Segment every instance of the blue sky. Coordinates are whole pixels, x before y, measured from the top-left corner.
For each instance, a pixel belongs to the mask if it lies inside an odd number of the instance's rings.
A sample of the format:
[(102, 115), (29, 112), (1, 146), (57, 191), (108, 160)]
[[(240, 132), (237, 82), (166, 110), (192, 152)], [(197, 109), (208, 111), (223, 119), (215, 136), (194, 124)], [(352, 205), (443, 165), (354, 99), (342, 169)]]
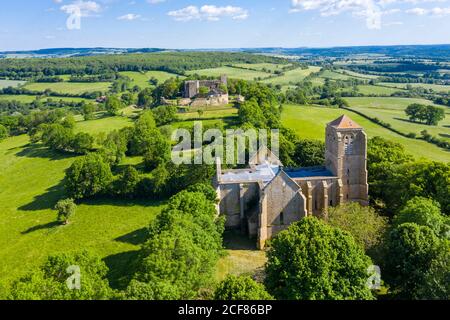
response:
[(2, 8), (0, 12), (0, 51), (33, 49), (55, 47), (151, 47), (174, 48), (224, 48), (278, 46), (283, 47), (316, 47), (360, 45), (413, 44), (450, 43), (450, 0), (220, 0), (12, 0), (2, 0)]

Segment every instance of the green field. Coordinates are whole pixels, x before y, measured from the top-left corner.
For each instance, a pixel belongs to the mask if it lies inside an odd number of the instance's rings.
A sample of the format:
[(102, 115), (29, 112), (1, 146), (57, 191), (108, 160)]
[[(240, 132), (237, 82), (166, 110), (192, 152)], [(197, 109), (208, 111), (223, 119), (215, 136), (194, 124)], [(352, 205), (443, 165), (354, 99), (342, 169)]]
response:
[(75, 129), (76, 132), (85, 132), (93, 135), (97, 135), (100, 133), (106, 133), (112, 130), (116, 129), (120, 129), (127, 126), (132, 126), (132, 122), (129, 118), (116, 116), (118, 117), (107, 117), (94, 120), (77, 122), (77, 125)]
[(263, 83), (277, 85), (282, 85), (282, 86), (296, 83), (303, 80), (312, 73), (314, 73), (320, 71), (320, 67), (318, 67), (312, 66), (307, 69), (300, 69), (300, 68), (285, 72), (286, 73), (282, 76), (273, 78), (262, 81)]
[(265, 72), (249, 70), (239, 69), (241, 68), (225, 67), (219, 67), (217, 68), (206, 69), (190, 71), (189, 70), (188, 74), (197, 74), (203, 76), (211, 76), (218, 77), (222, 75), (226, 75), (230, 78), (248, 80), (254, 80), (257, 78), (264, 78), (270, 76), (270, 74)]
[(370, 117), (379, 119), (392, 125), (392, 127), (406, 134), (411, 133), (416, 133), (419, 137), (421, 131), (426, 130), (431, 134), (445, 140), (450, 141), (450, 108), (445, 108), (446, 114), (446, 118), (440, 122), (438, 126), (430, 126), (420, 123), (410, 122), (404, 111), (409, 104), (415, 103), (432, 104), (432, 101), (414, 99), (394, 98), (394, 100), (381, 98), (348, 98), (347, 100), (352, 108), (365, 114)]
[(31, 90), (42, 92), (48, 89), (52, 90), (53, 92), (65, 94), (80, 94), (88, 92), (96, 92), (98, 91), (106, 93), (109, 89), (112, 83), (106, 82), (83, 83), (61, 82), (57, 83), (30, 83), (25, 85), (24, 88)]
[(0, 80), (0, 89), (10, 87), (17, 87), (26, 83), (26, 81), (22, 81), (8, 80)]
[[(0, 95), (0, 100), (15, 101), (16, 101), (24, 103), (30, 103), (36, 100), (36, 98), (40, 98), (39, 96), (27, 95)], [(59, 100), (70, 102), (81, 102), (83, 101), (88, 102), (92, 102), (95, 100), (83, 99), (85, 98), (69, 97), (45, 97), (40, 99), (44, 102), (49, 100), (56, 101), (61, 101)]]
[(181, 76), (175, 74), (161, 71), (149, 71), (144, 73), (138, 72), (120, 72), (120, 74), (127, 77), (131, 79), (135, 85), (137, 85), (142, 88), (149, 87), (150, 85), (149, 80), (152, 78), (156, 78), (159, 84), (171, 78), (175, 77), (179, 77)]
[[(284, 67), (290, 66), (290, 64), (286, 64), (282, 65), (280, 64), (264, 63), (261, 63), (257, 64), (238, 64), (232, 65), (241, 68), (249, 69), (264, 72), (270, 71), (268, 72), (282, 71)], [(264, 68), (267, 71), (263, 71)]]
[(403, 144), (408, 152), (418, 158), (424, 157), (428, 159), (446, 162), (450, 161), (450, 152), (444, 150), (436, 146), (420, 140), (406, 138), (384, 128), (353, 112), (335, 108), (329, 108), (308, 106), (290, 105), (285, 105), (282, 115), (282, 120), (284, 125), (295, 130), (303, 138), (324, 140), (325, 136), (325, 128), (326, 124), (344, 114), (350, 117), (364, 128), (369, 137), (380, 136), (393, 141)]
[(409, 84), (403, 83), (379, 83), (379, 85), (381, 85), (389, 87), (405, 89), (409, 86), (414, 87), (412, 88), (419, 87), (427, 89), (431, 89), (435, 91), (436, 92), (441, 92), (450, 93), (450, 85), (446, 85), (428, 84), (413, 83)]
[(358, 92), (365, 95), (372, 95), (389, 96), (396, 92), (404, 90), (400, 88), (390, 88), (381, 86), (373, 85), (358, 85), (357, 88), (358, 88)]
[[(76, 158), (54, 153), (39, 145), (30, 145), (26, 135), (7, 138), (0, 143), (0, 215), (0, 286), (0, 299), (4, 298), (5, 290), (9, 282), (43, 261), (47, 254), (87, 249), (102, 256), (113, 271), (109, 276), (114, 285), (122, 273), (126, 273), (129, 261), (139, 248), (139, 242), (142, 238), (143, 230), (160, 210), (162, 204), (152, 201), (136, 201), (102, 200), (83, 202), (79, 207), (70, 224), (66, 226), (55, 225), (56, 213), (52, 209), (56, 202), (64, 196), (62, 181), (64, 172)], [(85, 131), (94, 132), (103, 120), (87, 122), (93, 127)], [(121, 127), (124, 123), (118, 124), (108, 121), (110, 130)]]

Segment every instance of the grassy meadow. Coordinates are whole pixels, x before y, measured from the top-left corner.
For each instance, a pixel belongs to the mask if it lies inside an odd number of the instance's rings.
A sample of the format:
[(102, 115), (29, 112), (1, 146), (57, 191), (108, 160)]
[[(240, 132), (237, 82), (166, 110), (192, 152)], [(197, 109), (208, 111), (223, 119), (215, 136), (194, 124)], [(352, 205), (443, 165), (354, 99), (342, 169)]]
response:
[(0, 78), (0, 89), (1, 89), (9, 87), (17, 87), (26, 83), (26, 81), (22, 81), (8, 80), (1, 80)]
[(263, 81), (262, 82), (267, 84), (280, 85), (284, 86), (285, 85), (293, 84), (300, 81), (304, 80), (305, 78), (311, 74), (319, 71), (320, 67), (311, 66), (310, 68), (304, 69), (299, 68), (285, 72), (283, 76), (274, 77)]
[(24, 88), (35, 91), (39, 91), (41, 92), (49, 89), (56, 93), (67, 94), (80, 94), (88, 92), (96, 92), (98, 91), (103, 92), (107, 92), (111, 86), (111, 82), (100, 82), (86, 83), (64, 82), (58, 82), (56, 83), (29, 83), (24, 86)]
[[(139, 244), (143, 237), (145, 228), (161, 209), (162, 203), (151, 201), (134, 201), (112, 200), (83, 201), (78, 207), (77, 211), (70, 224), (66, 226), (55, 225), (56, 213), (53, 209), (56, 202), (65, 196), (63, 185), (64, 172), (77, 157), (52, 152), (38, 144), (30, 144), (28, 136), (23, 135), (8, 138), (0, 143), (0, 209), (0, 262), (0, 299), (5, 297), (5, 291), (11, 281), (24, 274), (28, 270), (42, 262), (48, 254), (87, 249), (100, 255), (113, 270), (108, 277), (114, 286), (120, 285), (120, 277), (126, 273), (129, 262), (139, 248)], [(77, 130), (93, 133), (122, 127), (128, 123), (113, 118), (77, 123)]]
[(353, 112), (336, 108), (330, 108), (310, 106), (290, 105), (285, 105), (283, 109), (282, 118), (283, 124), (296, 131), (299, 136), (310, 139), (318, 139), (324, 141), (325, 137), (325, 128), (326, 124), (344, 114), (348, 115), (356, 122), (363, 127), (369, 138), (376, 136), (381, 136), (387, 139), (403, 144), (408, 152), (417, 158), (425, 158), (433, 160), (446, 162), (450, 161), (450, 152), (444, 150), (436, 146), (420, 140), (406, 138), (384, 128)]
[(218, 77), (225, 74), (230, 78), (248, 80), (254, 80), (257, 78), (264, 78), (270, 76), (270, 73), (259, 71), (240, 69), (242, 68), (235, 68), (226, 66), (222, 67), (215, 68), (205, 69), (189, 71), (188, 74), (197, 74), (203, 76)]
[(59, 101), (61, 100), (67, 102), (83, 102), (81, 101), (90, 102), (96, 102), (93, 100), (75, 97), (45, 97), (30, 95), (0, 95), (0, 100), (12, 101), (16, 101), (24, 103), (30, 103), (36, 100), (37, 99), (41, 99), (43, 103), (44, 102), (49, 101)]
[(120, 72), (120, 74), (129, 78), (132, 80), (134, 85), (137, 85), (142, 88), (149, 87), (150, 83), (149, 82), (151, 78), (156, 78), (159, 84), (171, 78), (175, 77), (179, 77), (181, 76), (175, 74), (162, 71), (149, 71), (147, 72)]
[(419, 87), (427, 89), (431, 89), (436, 92), (439, 92), (450, 93), (450, 85), (443, 85), (431, 84), (413, 83), (409, 84), (403, 83), (379, 83), (379, 85), (383, 85), (383, 86), (396, 88), (405, 89), (409, 86), (413, 88), (415, 88)]

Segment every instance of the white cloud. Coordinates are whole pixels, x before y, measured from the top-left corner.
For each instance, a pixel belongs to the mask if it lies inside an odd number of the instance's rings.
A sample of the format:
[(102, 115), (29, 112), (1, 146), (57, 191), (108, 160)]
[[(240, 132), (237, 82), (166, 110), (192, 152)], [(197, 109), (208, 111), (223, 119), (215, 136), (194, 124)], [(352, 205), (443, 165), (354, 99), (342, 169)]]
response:
[(71, 3), (72, 4), (63, 5), (60, 9), (64, 12), (70, 15), (70, 14), (74, 14), (75, 12), (79, 12), (82, 17), (85, 17), (90, 16), (95, 13), (99, 13), (101, 10), (101, 5), (94, 1), (88, 1), (78, 0)]
[(141, 16), (137, 14), (128, 13), (130, 14), (126, 14), (118, 17), (117, 19), (120, 20), (124, 20), (131, 21), (136, 20), (140, 18), (141, 18)]
[[(399, 7), (423, 3), (441, 3), (449, 1), (447, 0), (291, 0), (291, 8), (290, 12), (298, 12), (315, 10), (319, 11), (320, 15), (324, 17), (342, 14), (345, 12), (350, 12), (353, 16), (365, 18), (367, 28), (372, 29), (380, 29), (382, 25), (382, 16), (390, 14), (394, 14), (402, 12), (401, 8)], [(419, 15), (431, 14), (434, 15), (449, 15), (450, 8), (436, 8), (432, 9), (414, 8), (406, 9), (407, 14), (408, 13)], [(395, 8), (386, 9), (386, 7), (395, 5), (398, 6)]]
[(168, 12), (168, 15), (177, 21), (205, 20), (212, 21), (218, 21), (223, 17), (227, 17), (231, 18), (235, 20), (242, 20), (247, 19), (249, 15), (247, 10), (240, 7), (228, 6), (224, 6), (220, 7), (213, 5), (205, 5), (200, 8), (196, 6), (190, 6), (177, 10)]

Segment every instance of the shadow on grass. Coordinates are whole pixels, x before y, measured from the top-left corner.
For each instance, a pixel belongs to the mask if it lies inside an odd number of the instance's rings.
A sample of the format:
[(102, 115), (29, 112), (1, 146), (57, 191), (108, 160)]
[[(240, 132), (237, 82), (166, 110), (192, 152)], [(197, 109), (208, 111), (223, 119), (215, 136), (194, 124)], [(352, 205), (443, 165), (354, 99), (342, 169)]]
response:
[(20, 151), (15, 156), (21, 157), (36, 158), (40, 158), (49, 159), (53, 161), (66, 159), (76, 157), (76, 155), (68, 153), (58, 152), (53, 151), (46, 147), (42, 145), (38, 144), (28, 144)]
[(225, 249), (230, 250), (249, 250), (256, 251), (257, 249), (256, 244), (256, 240), (254, 239), (249, 239), (249, 237), (248, 236), (243, 234), (238, 231), (232, 230), (228, 230), (230, 231), (225, 231), (223, 239), (224, 247)]
[(61, 180), (59, 184), (54, 186), (47, 189), (45, 193), (37, 196), (33, 200), (33, 201), (23, 206), (19, 207), (19, 210), (28, 211), (36, 211), (40, 210), (53, 209), (57, 202), (65, 197), (64, 180)]
[(41, 230), (50, 229), (57, 227), (61, 225), (61, 223), (57, 221), (55, 221), (48, 223), (34, 226), (20, 233), (24, 235), (37, 231)]
[(409, 123), (414, 124), (422, 125), (425, 123), (418, 122), (403, 118), (394, 117), (393, 119)]
[(136, 270), (136, 264), (138, 260), (140, 250), (136, 250), (134, 251), (129, 251), (120, 253), (113, 255), (108, 256), (103, 259), (105, 263), (108, 267), (109, 271), (107, 275), (108, 280), (112, 288), (121, 290), (125, 289), (130, 281)]
[(439, 133), (441, 134), (438, 135), (444, 138), (450, 138), (450, 134)]
[(146, 228), (143, 228), (136, 230), (127, 234), (114, 239), (116, 241), (127, 243), (135, 245), (139, 245), (144, 243), (148, 236), (148, 229)]

